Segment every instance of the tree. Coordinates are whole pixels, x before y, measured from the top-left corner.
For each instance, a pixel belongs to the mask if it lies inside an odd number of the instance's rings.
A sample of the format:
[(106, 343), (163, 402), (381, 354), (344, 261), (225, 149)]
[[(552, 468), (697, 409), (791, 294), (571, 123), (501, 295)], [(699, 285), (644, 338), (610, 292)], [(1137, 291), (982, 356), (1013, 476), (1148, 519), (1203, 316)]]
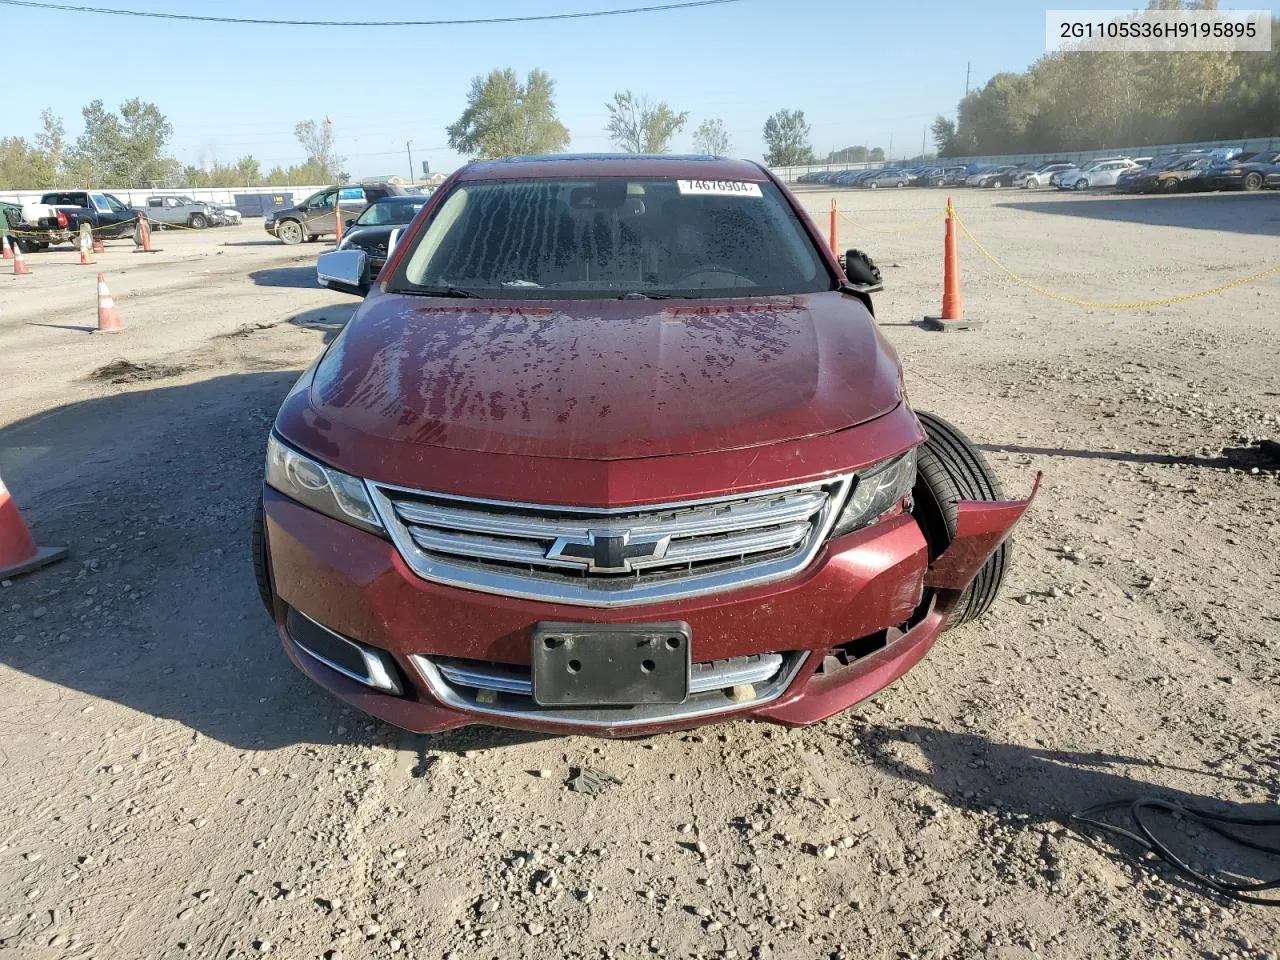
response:
[(120, 153), (122, 137), (119, 119), (114, 113), (105, 109), (102, 99), (95, 99), (81, 110), (85, 128), (77, 139), (73, 155), (71, 176), (85, 186), (90, 187), (107, 185), (113, 171), (113, 158)]
[(315, 171), (316, 177), (309, 183), (327, 183), (340, 179), (340, 168), (347, 158), (335, 155), (334, 148), (333, 128), (331, 122), (327, 116), (323, 124), (318, 124), (312, 120), (301, 121), (295, 125), (294, 135), (304, 149), (306, 156), (303, 166)]
[(467, 106), (458, 120), (447, 128), (450, 146), (459, 152), (481, 157), (500, 157), (561, 152), (569, 142), (569, 132), (557, 117), (554, 99), (554, 82), (545, 71), (535, 69), (530, 71), (523, 86), (513, 68), (491, 71), (486, 77), (474, 76), (467, 100)]
[(56, 187), (63, 169), (66, 150), (66, 130), (63, 121), (48, 108), (41, 110), (41, 130), (35, 137), (36, 148), (40, 155), (40, 169), (31, 185), (41, 187)]
[(763, 134), (767, 147), (765, 161), (768, 166), (793, 166), (815, 163), (815, 158), (809, 141), (810, 129), (801, 110), (789, 110), (783, 109), (770, 116), (764, 125)]
[(606, 128), (612, 142), (621, 150), (631, 153), (664, 153), (668, 151), (671, 138), (684, 127), (688, 118), (688, 112), (675, 113), (665, 102), (654, 103), (646, 96), (637, 96), (628, 90), (615, 93), (612, 101), (606, 105), (610, 118)]
[(134, 98), (121, 104), (119, 129), (120, 135), (119, 151), (112, 160), (113, 181), (128, 186), (140, 186), (165, 180), (176, 172), (176, 162), (162, 155), (172, 135), (172, 126), (156, 105)]
[(722, 121), (718, 118), (705, 120), (698, 126), (693, 135), (694, 150), (699, 153), (717, 156), (729, 155), (732, 149), (728, 133)]
[(953, 148), (955, 143), (956, 135), (956, 124), (948, 118), (938, 115), (930, 126), (931, 134), (939, 159), (955, 155)]

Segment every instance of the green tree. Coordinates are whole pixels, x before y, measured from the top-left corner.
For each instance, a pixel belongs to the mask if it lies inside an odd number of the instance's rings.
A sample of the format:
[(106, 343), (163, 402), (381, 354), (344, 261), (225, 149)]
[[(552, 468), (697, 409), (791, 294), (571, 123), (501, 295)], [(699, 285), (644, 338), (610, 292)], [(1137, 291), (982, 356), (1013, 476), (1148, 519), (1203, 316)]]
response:
[(67, 149), (66, 129), (62, 120), (48, 108), (41, 110), (41, 130), (36, 134), (35, 141), (36, 149), (40, 155), (39, 162), (40, 168), (31, 185), (42, 188), (52, 188), (58, 186), (63, 171)]
[(473, 78), (465, 109), (459, 119), (447, 128), (450, 147), (462, 153), (483, 157), (500, 157), (561, 152), (569, 142), (569, 132), (557, 117), (554, 96), (554, 83), (546, 71), (531, 69), (523, 85), (514, 70), (508, 68)]
[(704, 120), (694, 132), (693, 137), (694, 150), (699, 153), (716, 156), (728, 156), (732, 150), (729, 134), (723, 122), (717, 118)]
[(809, 141), (810, 129), (802, 110), (789, 110), (783, 109), (770, 116), (764, 124), (763, 134), (767, 147), (765, 161), (768, 166), (793, 166), (815, 163), (815, 158)]
[(613, 100), (605, 105), (610, 115), (606, 128), (612, 142), (621, 150), (631, 153), (664, 153), (668, 151), (672, 137), (684, 127), (688, 118), (688, 112), (675, 113), (666, 102), (653, 103), (646, 95), (637, 96), (629, 90), (614, 94)]
[(176, 162), (162, 155), (172, 135), (172, 126), (156, 105), (133, 98), (121, 104), (119, 127), (120, 138), (119, 151), (111, 160), (112, 182), (128, 186), (142, 186), (149, 183), (166, 181), (176, 170)]
[(326, 116), (324, 123), (318, 124), (312, 120), (301, 121), (295, 125), (295, 137), (304, 149), (306, 156), (303, 166), (315, 172), (316, 176), (308, 183), (327, 183), (337, 181), (340, 177), (340, 168), (347, 158), (336, 155), (334, 148), (334, 137), (332, 124)]

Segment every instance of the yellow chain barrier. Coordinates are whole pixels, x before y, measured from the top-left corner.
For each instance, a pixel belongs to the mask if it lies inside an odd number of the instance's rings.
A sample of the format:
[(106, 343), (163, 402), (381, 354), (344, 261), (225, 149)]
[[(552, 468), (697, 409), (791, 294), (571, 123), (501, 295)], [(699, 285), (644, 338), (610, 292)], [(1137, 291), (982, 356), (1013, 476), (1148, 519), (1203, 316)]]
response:
[(955, 219), (960, 229), (977, 250), (1014, 281), (1041, 295), (1057, 301), (1088, 308), (1099, 309), (1130, 310), (1177, 304), (1224, 292), (1280, 273), (1280, 263), (1259, 272), (1198, 292), (1160, 299), (1122, 303), (1096, 302), (1060, 295), (1037, 285), (1014, 272), (987, 250), (957, 215)]
[(841, 210), (838, 214), (850, 223), (864, 230), (874, 233), (903, 235), (913, 233), (946, 217), (945, 211), (941, 214), (933, 214), (900, 228), (886, 229), (871, 226), (860, 221)]

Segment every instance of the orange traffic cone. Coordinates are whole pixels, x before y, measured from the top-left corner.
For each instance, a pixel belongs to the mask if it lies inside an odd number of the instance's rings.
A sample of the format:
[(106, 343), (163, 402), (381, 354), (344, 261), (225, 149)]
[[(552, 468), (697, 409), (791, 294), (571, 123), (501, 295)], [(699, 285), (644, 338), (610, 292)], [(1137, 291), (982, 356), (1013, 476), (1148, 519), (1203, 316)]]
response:
[(115, 307), (103, 274), (99, 273), (97, 278), (98, 314), (98, 323), (97, 332), (119, 332), (122, 328), (121, 319)]
[(941, 316), (924, 316), (924, 327), (940, 331), (969, 329), (982, 326), (985, 321), (966, 318), (958, 270), (958, 240), (955, 210), (952, 199), (948, 197), (944, 253), (944, 287)]
[(14, 260), (13, 275), (17, 276), (30, 274), (31, 271), (26, 262), (20, 245), (14, 247)]
[(158, 252), (151, 247), (151, 233), (149, 223), (145, 217), (140, 216), (137, 221), (137, 236), (135, 240), (135, 252), (153, 253)]
[(23, 574), (64, 558), (67, 553), (66, 547), (38, 547), (35, 542), (1, 479), (0, 480), (0, 581)]
[(7, 235), (0, 234), (0, 256), (6, 260), (13, 260), (15, 257), (13, 249), (9, 243)]
[(92, 239), (92, 251), (94, 254), (105, 253), (105, 247), (103, 241), (98, 236), (94, 235)]

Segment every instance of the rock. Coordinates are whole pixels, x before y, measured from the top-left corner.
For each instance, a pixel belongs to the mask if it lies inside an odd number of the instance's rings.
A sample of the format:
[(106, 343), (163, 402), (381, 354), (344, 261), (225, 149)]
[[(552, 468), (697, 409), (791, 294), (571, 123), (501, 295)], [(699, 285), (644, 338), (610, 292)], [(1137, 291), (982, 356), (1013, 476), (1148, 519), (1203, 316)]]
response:
[(541, 923), (535, 922), (529, 922), (525, 924), (525, 928), (528, 934), (533, 936), (537, 936), (543, 933), (545, 928)]
[(705, 925), (705, 929), (708, 934), (713, 934), (723, 929), (723, 923), (717, 920), (711, 920)]
[(834, 858), (836, 854), (836, 846), (829, 844), (822, 844), (822, 845), (817, 846), (815, 853), (820, 857), (827, 860)]

